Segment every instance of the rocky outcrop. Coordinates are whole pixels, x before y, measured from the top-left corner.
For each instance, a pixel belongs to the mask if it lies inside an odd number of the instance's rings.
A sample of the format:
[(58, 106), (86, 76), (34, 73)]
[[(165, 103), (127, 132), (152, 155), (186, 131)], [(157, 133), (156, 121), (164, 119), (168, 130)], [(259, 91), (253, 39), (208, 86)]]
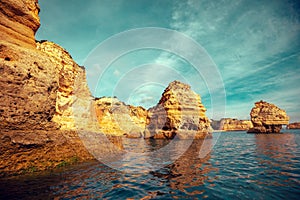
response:
[(0, 158), (0, 177), (21, 174), (50, 169), (57, 167), (93, 159), (91, 155), (84, 147), (78, 136), (78, 133), (74, 131), (48, 130), (34, 130), (29, 128), (26, 130), (1, 130), (0, 135), (0, 149), (1, 153)]
[(287, 125), (287, 129), (300, 129), (300, 122), (293, 122), (295, 123), (291, 123)]
[[(83, 67), (77, 65), (67, 51), (58, 45), (52, 42), (46, 41), (37, 42), (37, 49), (47, 54), (51, 61), (51, 64), (55, 66), (54, 71), (57, 76), (56, 76), (58, 87), (56, 91), (55, 112), (52, 121), (58, 123), (61, 130), (74, 130), (80, 126), (80, 119), (75, 122), (73, 108), (74, 110), (74, 102), (80, 100), (86, 103), (87, 108), (91, 103), (93, 99), (87, 85), (85, 70)], [(86, 118), (87, 117), (82, 116), (82, 118)]]
[(282, 125), (285, 125), (289, 123), (289, 117), (284, 110), (280, 109), (276, 105), (262, 101), (260, 101), (255, 103), (255, 107), (253, 107), (250, 114), (252, 123), (253, 124), (253, 128), (249, 129), (247, 133), (279, 133), (282, 127)]
[(232, 118), (223, 118), (219, 121), (212, 121), (212, 128), (215, 130), (232, 131), (248, 130), (249, 129), (253, 127), (252, 122), (249, 120), (240, 120)]
[(147, 123), (144, 138), (165, 139), (171, 139), (175, 137), (181, 139), (205, 138), (206, 136), (210, 136), (210, 123), (208, 119), (205, 114), (206, 108), (202, 105), (200, 96), (193, 91), (191, 89), (189, 85), (182, 83), (178, 81), (172, 81), (163, 93), (158, 105), (148, 110)]
[(101, 158), (113, 155), (115, 147), (106, 142), (107, 137), (100, 132), (107, 134), (110, 141), (120, 147), (120, 141), (118, 137), (111, 137), (112, 133), (129, 137), (141, 137), (146, 133), (146, 138), (172, 138), (176, 135), (180, 138), (203, 138), (208, 134), (209, 122), (205, 114), (205, 108), (201, 103), (200, 96), (193, 92), (189, 86), (176, 81), (169, 85), (158, 105), (149, 112), (140, 107), (129, 106), (115, 99), (93, 99), (87, 86), (84, 68), (77, 65), (66, 50), (49, 41), (35, 42), (34, 35), (40, 25), (38, 16), (39, 8), (36, 0), (0, 0), (0, 28), (1, 32), (0, 39), (0, 99), (0, 177), (9, 174), (27, 172), (47, 169), (76, 161), (81, 161), (94, 158), (89, 152)]
[[(76, 132), (74, 128), (75, 124), (70, 115), (71, 102), (67, 102), (63, 107), (63, 102), (62, 94), (65, 88), (64, 82), (68, 82), (69, 77), (65, 75), (67, 71), (65, 64), (61, 64), (63, 67), (59, 70), (59, 65), (55, 62), (55, 58), (37, 49), (33, 49), (12, 44), (6, 41), (1, 41), (0, 62), (0, 72), (1, 70), (0, 84), (1, 88), (0, 93), (1, 103), (0, 116), (0, 140), (1, 152), (5, 152), (0, 155), (0, 176), (15, 173), (20, 173), (35, 170), (43, 170), (57, 166), (61, 163), (71, 162), (72, 159), (77, 161), (89, 159), (93, 158), (85, 148)], [(80, 99), (80, 97), (75, 95), (74, 85), (70, 86), (70, 95), (65, 99)], [(80, 68), (74, 67), (78, 77), (84, 76), (84, 70)], [(87, 104), (91, 103), (84, 100)]]
[(105, 134), (110, 135), (124, 136), (132, 138), (138, 138), (143, 137), (143, 133), (145, 129), (147, 114), (147, 110), (141, 107), (137, 107), (129, 105), (127, 105), (116, 98), (102, 97), (104, 98), (97, 98), (95, 101), (95, 107), (96, 113), (100, 127), (101, 132)]
[(20, 173), (28, 171), (48, 169), (73, 160), (80, 161), (93, 158), (83, 144), (76, 130), (97, 131), (96, 117), (90, 111), (94, 109), (93, 101), (87, 86), (84, 68), (76, 64), (66, 50), (51, 42), (35, 42), (34, 34), (39, 26), (38, 9), (37, 1), (31, 0), (7, 0), (1, 2), (0, 27), (1, 31), (0, 42), (0, 70), (1, 74), (0, 81), (0, 152), (0, 176), (15, 173)]
[(38, 14), (39, 12), (38, 0), (0, 0), (0, 30), (1, 34), (0, 35), (0, 39), (8, 42), (14, 44), (24, 47), (31, 48), (35, 48), (35, 40), (34, 36), (40, 25), (40, 22)]

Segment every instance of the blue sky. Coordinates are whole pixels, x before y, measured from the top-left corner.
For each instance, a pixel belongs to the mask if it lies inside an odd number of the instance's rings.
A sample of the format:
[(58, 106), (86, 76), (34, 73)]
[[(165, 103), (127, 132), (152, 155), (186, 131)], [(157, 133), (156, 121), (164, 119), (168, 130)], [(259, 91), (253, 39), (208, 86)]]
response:
[[(87, 80), (94, 96), (117, 96), (127, 103), (149, 107), (157, 103), (164, 89), (170, 81), (177, 79), (190, 84), (193, 90), (200, 94), (207, 111), (208, 116), (212, 118), (229, 117), (236, 117), (242, 119), (247, 119), (255, 101), (263, 100), (273, 103), (286, 110), (292, 121), (300, 121), (300, 28), (300, 4), (295, 1), (276, 0), (272, 1), (250, 1), (242, 0), (238, 1), (224, 0), (220, 1), (202, 0), (93, 0), (81, 1), (77, 0), (69, 1), (53, 0), (49, 1), (39, 0), (40, 10), (41, 26), (36, 35), (37, 40), (46, 39), (57, 43), (66, 49), (78, 64), (85, 65), (87, 72)], [(202, 55), (210, 58), (215, 65), (205, 73), (206, 68), (198, 69), (185, 57), (164, 49), (152, 48), (136, 49), (121, 56), (103, 69), (100, 63), (93, 65), (89, 65), (90, 55), (97, 53), (104, 41), (121, 32), (144, 27), (156, 27), (174, 30), (186, 35), (203, 47), (205, 51)], [(116, 49), (125, 48), (126, 42), (116, 42), (106, 49), (107, 56)], [(179, 41), (174, 43), (171, 49), (181, 47), (189, 53), (193, 54), (193, 49)], [(223, 84), (211, 86), (210, 82), (215, 79), (221, 80)], [(222, 107), (223, 103), (225, 107), (224, 112), (218, 112)], [(217, 94), (226, 94), (225, 98)], [(209, 65), (203, 63), (204, 67)]]

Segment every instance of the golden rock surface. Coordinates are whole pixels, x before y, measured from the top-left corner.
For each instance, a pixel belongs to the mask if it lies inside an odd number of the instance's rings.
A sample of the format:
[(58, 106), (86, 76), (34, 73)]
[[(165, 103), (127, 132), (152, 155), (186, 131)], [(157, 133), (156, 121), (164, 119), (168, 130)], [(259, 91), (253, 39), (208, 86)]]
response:
[(141, 107), (137, 107), (129, 105), (127, 105), (116, 98), (105, 97), (99, 98), (95, 100), (95, 108), (101, 132), (109, 135), (126, 136), (132, 138), (139, 138), (143, 136), (144, 129), (146, 124), (147, 110)]
[(240, 120), (233, 118), (224, 118), (219, 121), (218, 120), (218, 125), (215, 127), (213, 128), (216, 130), (233, 131), (243, 130), (247, 130), (253, 127), (252, 122), (249, 120)]
[(286, 113), (285, 110), (281, 109), (275, 105), (267, 102), (261, 101), (255, 103), (255, 107), (253, 107), (250, 113), (252, 124), (253, 122), (253, 128), (249, 129), (248, 133), (279, 133), (282, 127), (282, 125), (287, 125), (289, 122), (289, 117)]
[(193, 91), (191, 89), (189, 85), (182, 83), (178, 81), (172, 81), (169, 85), (164, 91), (160, 100), (158, 104), (155, 107), (148, 109), (147, 124), (144, 136), (145, 138), (164, 139), (171, 139), (175, 137), (175, 136), (179, 139), (206, 138), (205, 137), (210, 135), (211, 129), (209, 120), (205, 114), (206, 109), (201, 102), (200, 96)]

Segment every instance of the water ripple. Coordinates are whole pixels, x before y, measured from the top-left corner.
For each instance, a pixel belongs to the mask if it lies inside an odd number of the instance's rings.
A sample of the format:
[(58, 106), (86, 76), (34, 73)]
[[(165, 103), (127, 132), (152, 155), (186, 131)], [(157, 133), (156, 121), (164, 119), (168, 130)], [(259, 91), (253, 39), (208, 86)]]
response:
[[(196, 199), (200, 198), (215, 199), (299, 199), (300, 193), (300, 152), (299, 139), (300, 131), (293, 130), (289, 133), (272, 135), (256, 135), (243, 132), (225, 132), (220, 135), (216, 144), (210, 153), (203, 157), (199, 157), (199, 152), (204, 141), (194, 141), (188, 150), (174, 162), (170, 163), (166, 162), (163, 168), (153, 171), (142, 172), (145, 165), (152, 165), (163, 161), (163, 156), (146, 158), (125, 157), (122, 164), (124, 168), (137, 168), (139, 173), (128, 173), (110, 168), (101, 163), (95, 161), (41, 174), (0, 180), (0, 199), (183, 199)], [(168, 142), (149, 142), (141, 140), (124, 140), (124, 148), (131, 151), (140, 152), (152, 151), (167, 144)]]

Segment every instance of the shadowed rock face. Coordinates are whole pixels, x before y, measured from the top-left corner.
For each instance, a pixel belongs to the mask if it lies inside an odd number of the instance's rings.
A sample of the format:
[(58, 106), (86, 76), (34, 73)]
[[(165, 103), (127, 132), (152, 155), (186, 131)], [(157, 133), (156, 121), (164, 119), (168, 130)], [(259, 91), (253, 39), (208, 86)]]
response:
[(253, 123), (253, 128), (249, 129), (247, 133), (279, 133), (282, 127), (282, 125), (285, 125), (289, 123), (289, 117), (284, 110), (283, 110), (272, 104), (262, 101), (255, 103), (255, 107), (253, 108), (252, 109), (250, 114), (252, 123)]
[(208, 119), (205, 114), (206, 109), (201, 102), (200, 96), (193, 91), (191, 89), (189, 85), (182, 83), (178, 81), (173, 81), (165, 90), (157, 106), (149, 109), (147, 119), (147, 124), (144, 137), (146, 138), (165, 139), (171, 139), (177, 136), (177, 138), (181, 139), (204, 138), (210, 134), (210, 123)]
[(287, 125), (287, 129), (300, 129), (300, 122), (293, 122), (295, 123), (291, 123)]

